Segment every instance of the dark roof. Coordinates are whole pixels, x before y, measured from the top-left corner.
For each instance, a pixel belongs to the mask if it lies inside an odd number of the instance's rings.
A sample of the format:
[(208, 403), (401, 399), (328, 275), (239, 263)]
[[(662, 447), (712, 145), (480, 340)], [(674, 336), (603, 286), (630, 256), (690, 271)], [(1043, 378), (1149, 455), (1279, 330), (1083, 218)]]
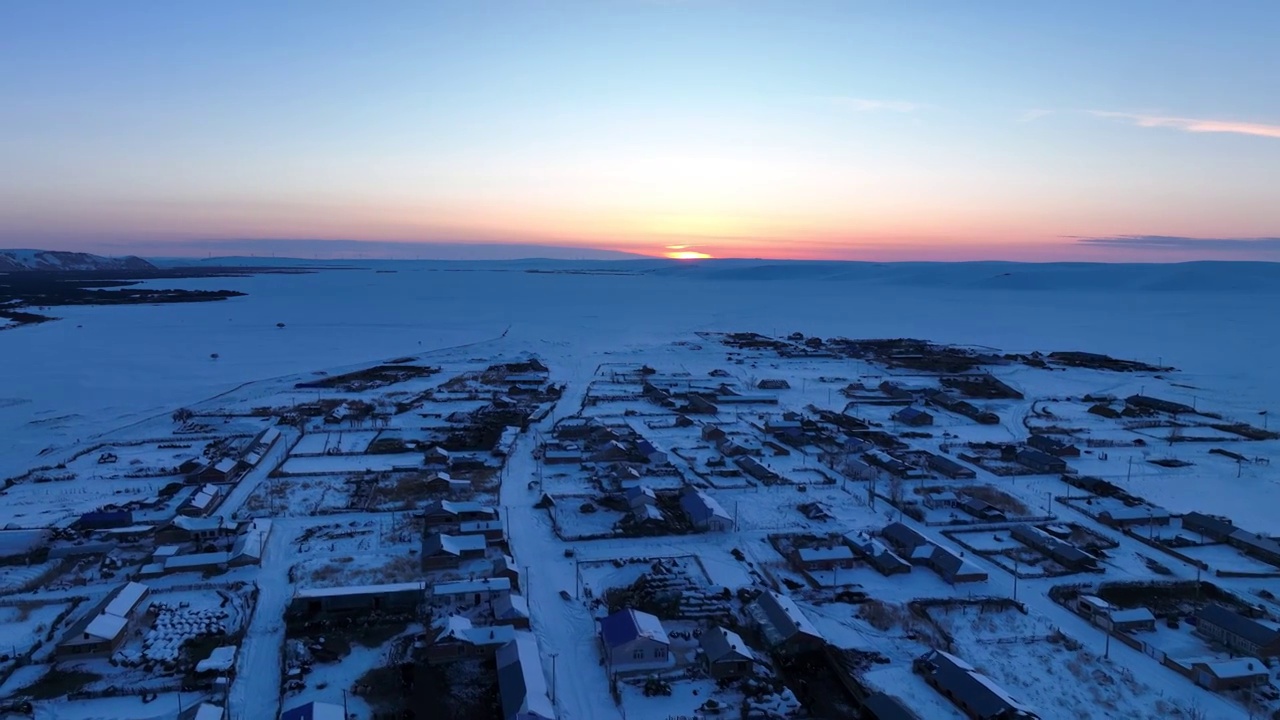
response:
[(1223, 606), (1215, 604), (1209, 604), (1196, 613), (1199, 621), (1215, 625), (1232, 634), (1243, 638), (1249, 642), (1261, 646), (1267, 646), (1280, 639), (1280, 631), (1262, 624), (1255, 620), (1244, 616)]
[(868, 714), (872, 720), (919, 720), (919, 717), (896, 698), (885, 693), (875, 693), (867, 698), (863, 704), (864, 714)]
[(1052, 437), (1045, 435), (1031, 435), (1027, 440), (1026, 444), (1034, 448), (1047, 452), (1054, 452), (1060, 450), (1065, 449), (1066, 444)]
[(754, 654), (738, 634), (720, 627), (715, 627), (703, 633), (700, 639), (700, 644), (709, 662), (713, 663), (728, 661), (754, 660)]
[(1247, 550), (1257, 551), (1266, 553), (1280, 557), (1280, 544), (1268, 537), (1264, 536), (1243, 529), (1239, 529), (1231, 534), (1230, 538), (1236, 542), (1245, 546)]
[(950, 458), (930, 453), (927, 458), (927, 463), (933, 468), (949, 476), (971, 476), (976, 475), (976, 471)]
[(899, 547), (912, 549), (921, 545), (929, 544), (929, 540), (919, 532), (899, 522), (888, 524), (881, 532), (881, 535)]
[(1019, 449), (1016, 456), (1019, 462), (1026, 464), (1030, 463), (1037, 466), (1056, 467), (1065, 467), (1065, 461), (1055, 456), (1033, 448), (1028, 447)]
[(1198, 512), (1192, 512), (1184, 515), (1181, 520), (1182, 527), (1204, 535), (1219, 537), (1226, 537), (1235, 532), (1236, 528), (1230, 521)]
[(600, 620), (600, 632), (605, 645), (612, 648), (618, 647), (641, 637), (647, 638), (665, 644), (669, 643), (669, 639), (658, 618), (650, 614), (627, 608), (618, 611)]
[(929, 413), (914, 407), (908, 406), (895, 413), (894, 417), (901, 421), (909, 421), (917, 419), (931, 419), (932, 417)]
[(931, 675), (939, 687), (948, 691), (955, 702), (969, 708), (979, 718), (1001, 718), (1036, 717), (1029, 710), (1011, 697), (991, 680), (960, 659), (940, 651), (933, 651), (926, 659), (932, 666)]

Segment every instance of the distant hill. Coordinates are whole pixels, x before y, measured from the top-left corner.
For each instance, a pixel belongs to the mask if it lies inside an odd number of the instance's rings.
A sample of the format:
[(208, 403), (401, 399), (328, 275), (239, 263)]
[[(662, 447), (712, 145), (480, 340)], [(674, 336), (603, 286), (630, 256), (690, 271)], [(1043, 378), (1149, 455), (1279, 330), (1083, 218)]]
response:
[(139, 270), (155, 270), (155, 266), (143, 259), (133, 256), (111, 258), (86, 253), (22, 249), (0, 250), (0, 272), (45, 271)]

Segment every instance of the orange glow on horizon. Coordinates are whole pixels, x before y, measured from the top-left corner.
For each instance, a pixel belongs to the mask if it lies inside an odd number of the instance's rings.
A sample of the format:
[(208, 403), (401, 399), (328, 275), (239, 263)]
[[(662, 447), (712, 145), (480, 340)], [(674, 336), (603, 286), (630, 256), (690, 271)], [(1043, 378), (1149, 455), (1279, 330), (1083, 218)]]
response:
[(666, 253), (666, 257), (670, 259), (685, 260), (691, 260), (712, 259), (712, 256), (706, 253), (686, 250), (679, 250), (677, 251), (670, 251)]

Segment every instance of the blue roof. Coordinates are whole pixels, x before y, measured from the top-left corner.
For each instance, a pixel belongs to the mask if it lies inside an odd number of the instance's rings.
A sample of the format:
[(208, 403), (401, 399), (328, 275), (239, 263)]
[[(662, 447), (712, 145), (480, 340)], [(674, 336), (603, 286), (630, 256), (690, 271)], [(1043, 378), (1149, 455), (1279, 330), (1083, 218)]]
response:
[(922, 417), (927, 417), (929, 413), (914, 407), (906, 407), (898, 411), (896, 415), (899, 419), (912, 419)]
[(612, 648), (624, 645), (640, 637), (646, 637), (667, 644), (669, 640), (658, 618), (650, 614), (627, 608), (614, 613), (600, 621), (600, 631), (605, 645)]

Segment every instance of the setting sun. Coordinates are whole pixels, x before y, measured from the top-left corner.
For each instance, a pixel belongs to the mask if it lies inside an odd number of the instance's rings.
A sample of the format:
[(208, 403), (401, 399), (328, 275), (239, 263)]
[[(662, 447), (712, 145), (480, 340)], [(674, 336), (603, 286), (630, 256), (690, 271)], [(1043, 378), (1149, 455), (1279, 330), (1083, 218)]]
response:
[(672, 251), (667, 253), (667, 257), (671, 259), (686, 260), (710, 259), (712, 256), (705, 253), (693, 251)]

